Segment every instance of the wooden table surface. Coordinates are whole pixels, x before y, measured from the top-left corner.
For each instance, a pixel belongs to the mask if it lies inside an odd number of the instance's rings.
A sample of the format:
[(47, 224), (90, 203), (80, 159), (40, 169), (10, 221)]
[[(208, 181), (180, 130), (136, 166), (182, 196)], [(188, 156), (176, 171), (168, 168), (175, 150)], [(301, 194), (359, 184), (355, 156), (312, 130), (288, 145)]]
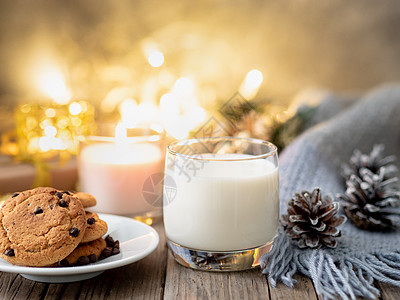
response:
[[(0, 299), (164, 299), (191, 299), (195, 298), (206, 299), (300, 299), (322, 299), (316, 295), (312, 282), (304, 276), (296, 276), (299, 282), (296, 287), (292, 289), (280, 284), (276, 288), (272, 288), (265, 277), (258, 269), (242, 272), (217, 273), (213, 272), (195, 271), (177, 264), (167, 249), (163, 225), (160, 223), (153, 226), (160, 234), (160, 242), (156, 250), (149, 256), (135, 263), (119, 268), (106, 271), (102, 274), (92, 279), (74, 283), (64, 284), (49, 284), (30, 281), (17, 274), (6, 273), (0, 272)], [(400, 299), (400, 288), (380, 283), (376, 283), (382, 294), (380, 299), (389, 299), (396, 300)]]

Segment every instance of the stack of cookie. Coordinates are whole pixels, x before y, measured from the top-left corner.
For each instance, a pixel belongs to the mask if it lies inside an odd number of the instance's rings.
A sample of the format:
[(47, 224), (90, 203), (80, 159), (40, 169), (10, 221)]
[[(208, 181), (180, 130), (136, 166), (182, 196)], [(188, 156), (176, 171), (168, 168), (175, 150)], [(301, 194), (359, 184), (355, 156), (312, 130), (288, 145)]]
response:
[(16, 265), (40, 267), (47, 266), (61, 266), (82, 265), (119, 253), (119, 242), (114, 242), (112, 237), (102, 238), (108, 231), (106, 222), (100, 219), (97, 214), (84, 210), (96, 204), (96, 200), (91, 194), (67, 191), (61, 191), (48, 187), (41, 187), (15, 194), (4, 202), (0, 209), (0, 257), (11, 263)]

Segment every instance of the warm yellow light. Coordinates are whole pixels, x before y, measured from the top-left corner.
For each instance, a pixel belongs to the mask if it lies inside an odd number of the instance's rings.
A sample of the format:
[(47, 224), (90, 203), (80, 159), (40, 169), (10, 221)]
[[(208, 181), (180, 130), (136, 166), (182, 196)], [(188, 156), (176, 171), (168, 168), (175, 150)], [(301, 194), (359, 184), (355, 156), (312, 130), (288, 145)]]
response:
[(181, 139), (186, 138), (188, 133), (187, 129), (182, 126), (182, 117), (180, 114), (180, 105), (175, 95), (171, 93), (167, 93), (161, 97), (160, 102), (160, 107), (162, 115), (162, 121), (165, 128), (168, 133), (172, 136), (177, 139)]
[(45, 136), (50, 137), (55, 137), (57, 134), (57, 129), (53, 126), (47, 126), (44, 128), (44, 132)]
[(107, 113), (112, 113), (117, 106), (125, 99), (131, 96), (134, 90), (130, 87), (116, 87), (109, 91), (104, 99), (101, 103), (101, 110)]
[(192, 126), (190, 126), (192, 130), (193, 129), (196, 127), (196, 126), (205, 121), (207, 115), (205, 110), (201, 107), (197, 105), (195, 105), (189, 110), (188, 114), (188, 118), (191, 122)]
[(158, 51), (152, 51), (149, 55), (148, 60), (149, 64), (153, 67), (160, 67), (164, 62), (164, 56), (162, 52)]
[(87, 112), (88, 108), (88, 106), (86, 102), (84, 101), (82, 101), (79, 103), (81, 108), (81, 112), (83, 113)]
[(41, 137), (39, 140), (39, 144), (40, 150), (42, 150), (44, 152), (51, 150), (51, 141), (49, 137)]
[(115, 129), (115, 135), (116, 143), (118, 144), (122, 144), (126, 142), (127, 138), (127, 130), (123, 123), (119, 122)]
[(177, 115), (179, 114), (180, 110), (178, 101), (174, 95), (170, 93), (167, 93), (162, 96), (160, 100), (160, 108), (164, 116), (169, 118), (173, 118)]
[(120, 104), (119, 109), (121, 117), (122, 122), (125, 127), (130, 129), (135, 128), (141, 125), (147, 125), (151, 124), (155, 122), (159, 122), (160, 116), (160, 108), (156, 107), (154, 103), (150, 102), (143, 102), (138, 105), (137, 106), (136, 101), (131, 98), (127, 98)]
[[(206, 120), (206, 111), (196, 103), (197, 101), (188, 102), (186, 97), (176, 97), (176, 93), (167, 93), (160, 98), (160, 107), (162, 115), (162, 122), (166, 132), (176, 139), (183, 139), (188, 137), (190, 132), (196, 128), (200, 124)], [(174, 87), (175, 91), (183, 91), (187, 94), (193, 91), (193, 84), (191, 80), (187, 81), (186, 78), (180, 78), (183, 80), (177, 82)]]
[(138, 108), (135, 100), (131, 98), (127, 98), (120, 104), (119, 109), (122, 121), (127, 128), (133, 128), (136, 126), (137, 118), (137, 116), (136, 118)]
[(189, 129), (183, 127), (182, 124), (175, 122), (176, 123), (171, 123), (164, 125), (166, 126), (166, 130), (173, 138), (178, 139), (184, 139), (188, 137), (189, 135), (190, 130), (187, 130)]
[(44, 152), (51, 150), (63, 150), (66, 148), (63, 143), (63, 141), (59, 138), (44, 136), (39, 139), (39, 144), (40, 150), (42, 150)]
[(34, 117), (28, 116), (26, 119), (26, 126), (28, 130), (32, 130), (38, 125), (37, 121)]
[(37, 83), (40, 89), (41, 90), (53, 99), (56, 103), (61, 104), (67, 104), (71, 97), (71, 95), (65, 84), (63, 75), (59, 71), (55, 70), (47, 70), (42, 73), (38, 76)]
[(153, 222), (152, 218), (147, 218), (145, 221), (146, 224), (148, 225), (152, 225), (153, 223)]
[(52, 118), (56, 116), (56, 112), (55, 109), (51, 108), (47, 108), (49, 109), (46, 109), (45, 113), (47, 117)]
[(71, 124), (76, 127), (78, 127), (82, 125), (82, 119), (78, 117), (72, 117), (71, 120)]
[(21, 112), (26, 114), (30, 112), (32, 108), (32, 106), (28, 104), (24, 104), (26, 105), (22, 105), (20, 108)]
[(57, 133), (57, 129), (53, 126), (49, 125), (44, 128), (44, 136), (40, 137), (38, 144), (39, 147), (41, 151), (45, 152), (51, 150), (62, 150), (66, 149), (66, 148), (61, 138), (56, 138)]
[(81, 113), (82, 112), (82, 108), (80, 104), (78, 102), (74, 102), (69, 105), (69, 111), (71, 115), (77, 115)]
[(37, 151), (39, 148), (39, 138), (37, 137), (30, 139), (29, 142), (27, 149), (27, 150), (29, 153), (33, 153), (37, 152)]
[(262, 73), (258, 70), (251, 70), (247, 75), (245, 80), (247, 84), (248, 84), (254, 87), (259, 87), (261, 84), (263, 80), (263, 76)]
[(46, 127), (51, 125), (52, 123), (50, 119), (45, 119), (40, 123), (40, 127), (43, 129), (46, 128)]
[(256, 95), (263, 81), (263, 74), (258, 70), (254, 69), (254, 70), (249, 71), (245, 78), (240, 87), (239, 92), (242, 96), (249, 100), (254, 98)]
[(159, 120), (159, 110), (153, 103), (149, 102), (143, 102), (138, 105), (137, 118), (137, 124), (148, 124)]
[(58, 120), (57, 125), (57, 126), (59, 129), (63, 129), (67, 127), (69, 123), (69, 119), (66, 117), (62, 117)]
[(175, 95), (179, 97), (184, 97), (190, 94), (194, 91), (194, 84), (192, 80), (188, 78), (184, 77), (180, 77), (175, 83), (172, 89), (172, 93)]
[(161, 133), (165, 130), (164, 129), (162, 125), (157, 123), (154, 123), (150, 125), (150, 129), (151, 129), (156, 132)]

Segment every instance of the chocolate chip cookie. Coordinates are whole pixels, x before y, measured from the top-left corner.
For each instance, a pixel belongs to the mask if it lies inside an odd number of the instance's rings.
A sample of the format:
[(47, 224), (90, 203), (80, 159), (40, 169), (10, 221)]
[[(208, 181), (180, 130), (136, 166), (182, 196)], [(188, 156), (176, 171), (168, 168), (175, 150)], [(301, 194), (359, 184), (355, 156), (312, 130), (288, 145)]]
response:
[(59, 191), (53, 188), (43, 187), (16, 193), (8, 199), (7, 199), (0, 209), (0, 257), (13, 264), (27, 266), (47, 266), (62, 260), (72, 252), (78, 245), (84, 236), (87, 222), (86, 218), (86, 214), (81, 201), (74, 197), (68, 192)]
[(93, 241), (86, 243), (79, 244), (77, 248), (63, 260), (58, 263), (59, 266), (80, 265), (84, 265), (93, 262), (97, 261), (99, 257), (102, 252), (107, 246), (105, 240), (100, 238)]
[(96, 198), (92, 195), (88, 193), (82, 192), (75, 192), (70, 194), (72, 195), (80, 200), (81, 200), (82, 203), (84, 208), (86, 208), (94, 206), (97, 204)]
[(108, 227), (106, 222), (98, 218), (100, 217), (95, 213), (91, 212), (86, 212), (87, 224), (87, 228), (86, 228), (84, 236), (81, 242), (82, 243), (93, 241), (100, 238), (107, 233)]

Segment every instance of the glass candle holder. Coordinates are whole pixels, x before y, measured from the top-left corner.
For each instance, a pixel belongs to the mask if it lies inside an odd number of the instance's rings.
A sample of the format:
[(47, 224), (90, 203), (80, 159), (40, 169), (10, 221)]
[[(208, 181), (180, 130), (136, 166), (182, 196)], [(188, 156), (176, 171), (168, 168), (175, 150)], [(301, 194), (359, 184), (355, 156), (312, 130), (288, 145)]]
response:
[(81, 138), (80, 151), (78, 158), (78, 169), (80, 185), (80, 189), (95, 196), (98, 204), (91, 209), (96, 212), (108, 213), (134, 217), (151, 225), (153, 219), (162, 215), (162, 190), (165, 144), (164, 131), (154, 126), (157, 130), (147, 127), (128, 129), (122, 128), (123, 132), (118, 132), (118, 127), (103, 126), (99, 128), (99, 135)]
[(191, 139), (175, 142), (168, 146), (164, 182), (164, 225), (169, 247), (176, 260), (183, 265), (196, 269), (215, 271), (235, 271), (248, 269), (259, 265), (259, 258), (270, 250), (277, 232), (279, 216), (279, 188), (277, 147), (263, 140), (229, 137)]

